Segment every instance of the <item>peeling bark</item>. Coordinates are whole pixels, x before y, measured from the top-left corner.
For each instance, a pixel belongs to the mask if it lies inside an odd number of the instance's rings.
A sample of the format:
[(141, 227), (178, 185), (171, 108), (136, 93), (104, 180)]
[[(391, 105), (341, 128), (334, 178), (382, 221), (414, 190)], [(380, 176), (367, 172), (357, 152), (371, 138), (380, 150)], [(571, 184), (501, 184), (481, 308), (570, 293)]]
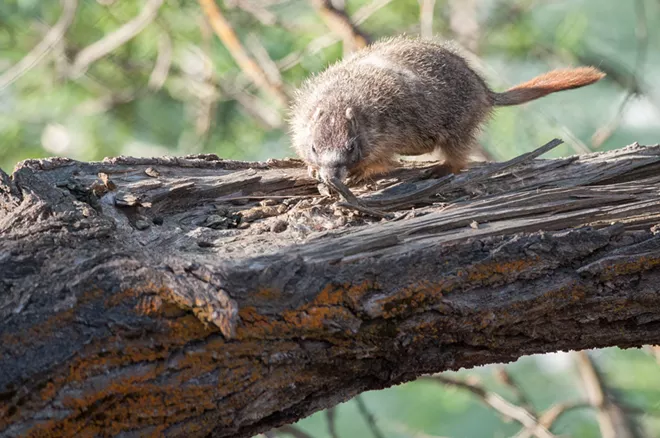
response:
[[(0, 437), (90, 436), (249, 437), (349, 399), (363, 391), (388, 387), (432, 372), (513, 361), (524, 355), (562, 350), (660, 343), (660, 242), (654, 228), (660, 217), (660, 147), (634, 145), (616, 151), (552, 160), (533, 160), (508, 169), (480, 163), (464, 174), (441, 181), (423, 178), (428, 165), (411, 163), (389, 178), (353, 190), (368, 204), (385, 206), (387, 199), (408, 199), (404, 204), (389, 203), (393, 219), (379, 220), (336, 208), (330, 198), (321, 195), (300, 161), (236, 162), (209, 155), (180, 158), (115, 158), (89, 164), (65, 159), (31, 160), (21, 163), (11, 177), (0, 171)], [(407, 195), (430, 186), (429, 194), (416, 198)], [(503, 169), (486, 179), (489, 169)]]

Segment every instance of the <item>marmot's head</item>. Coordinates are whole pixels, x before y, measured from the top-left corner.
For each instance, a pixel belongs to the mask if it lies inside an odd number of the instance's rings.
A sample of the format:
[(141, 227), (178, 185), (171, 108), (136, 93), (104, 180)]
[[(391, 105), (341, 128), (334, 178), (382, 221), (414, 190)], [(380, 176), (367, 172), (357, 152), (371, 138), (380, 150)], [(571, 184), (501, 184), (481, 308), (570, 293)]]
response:
[(307, 161), (318, 169), (320, 178), (326, 182), (334, 178), (344, 181), (351, 171), (361, 161), (364, 152), (355, 108), (351, 106), (333, 108), (325, 107), (322, 103), (315, 111), (310, 120), (307, 156)]

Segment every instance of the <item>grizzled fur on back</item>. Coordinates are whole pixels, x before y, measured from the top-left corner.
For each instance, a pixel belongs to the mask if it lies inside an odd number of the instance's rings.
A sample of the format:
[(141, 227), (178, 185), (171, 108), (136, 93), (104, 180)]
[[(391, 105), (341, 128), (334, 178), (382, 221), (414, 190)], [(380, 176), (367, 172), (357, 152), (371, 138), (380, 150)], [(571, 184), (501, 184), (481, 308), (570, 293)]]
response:
[[(350, 138), (355, 137), (360, 151), (359, 160), (351, 170), (352, 174), (369, 174), (388, 169), (396, 155), (420, 155), (440, 148), (451, 165), (462, 167), (466, 160), (480, 124), (487, 117), (492, 105), (490, 91), (484, 82), (450, 46), (433, 41), (399, 36), (382, 40), (331, 66), (305, 83), (298, 92), (291, 111), (291, 129), (293, 146), (298, 154), (310, 163), (314, 163), (312, 144), (319, 155), (329, 148), (335, 153), (346, 148)], [(346, 120), (346, 108), (351, 108), (354, 121)]]

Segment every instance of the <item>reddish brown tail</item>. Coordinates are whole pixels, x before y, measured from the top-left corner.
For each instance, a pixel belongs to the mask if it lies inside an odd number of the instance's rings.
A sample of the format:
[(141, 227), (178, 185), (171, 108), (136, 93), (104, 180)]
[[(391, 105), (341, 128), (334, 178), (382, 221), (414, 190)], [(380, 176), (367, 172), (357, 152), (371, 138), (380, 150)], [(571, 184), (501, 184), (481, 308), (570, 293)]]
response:
[(501, 106), (516, 105), (528, 102), (542, 97), (555, 92), (582, 87), (596, 82), (606, 75), (594, 67), (580, 67), (573, 69), (557, 69), (536, 77), (528, 81), (518, 85), (502, 93), (492, 93), (495, 106)]

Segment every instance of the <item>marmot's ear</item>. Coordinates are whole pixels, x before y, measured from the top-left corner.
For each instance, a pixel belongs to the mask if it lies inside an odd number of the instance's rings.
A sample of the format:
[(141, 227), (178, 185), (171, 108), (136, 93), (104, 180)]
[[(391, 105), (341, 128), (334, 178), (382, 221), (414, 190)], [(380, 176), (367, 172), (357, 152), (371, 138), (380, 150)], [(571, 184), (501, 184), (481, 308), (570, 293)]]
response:
[(319, 119), (323, 113), (323, 111), (321, 107), (318, 107), (314, 112), (312, 116), (312, 120), (315, 121)]
[(356, 112), (354, 108), (352, 107), (347, 107), (345, 111), (345, 116), (349, 121), (350, 125), (353, 130), (357, 129), (358, 123), (356, 116)]

